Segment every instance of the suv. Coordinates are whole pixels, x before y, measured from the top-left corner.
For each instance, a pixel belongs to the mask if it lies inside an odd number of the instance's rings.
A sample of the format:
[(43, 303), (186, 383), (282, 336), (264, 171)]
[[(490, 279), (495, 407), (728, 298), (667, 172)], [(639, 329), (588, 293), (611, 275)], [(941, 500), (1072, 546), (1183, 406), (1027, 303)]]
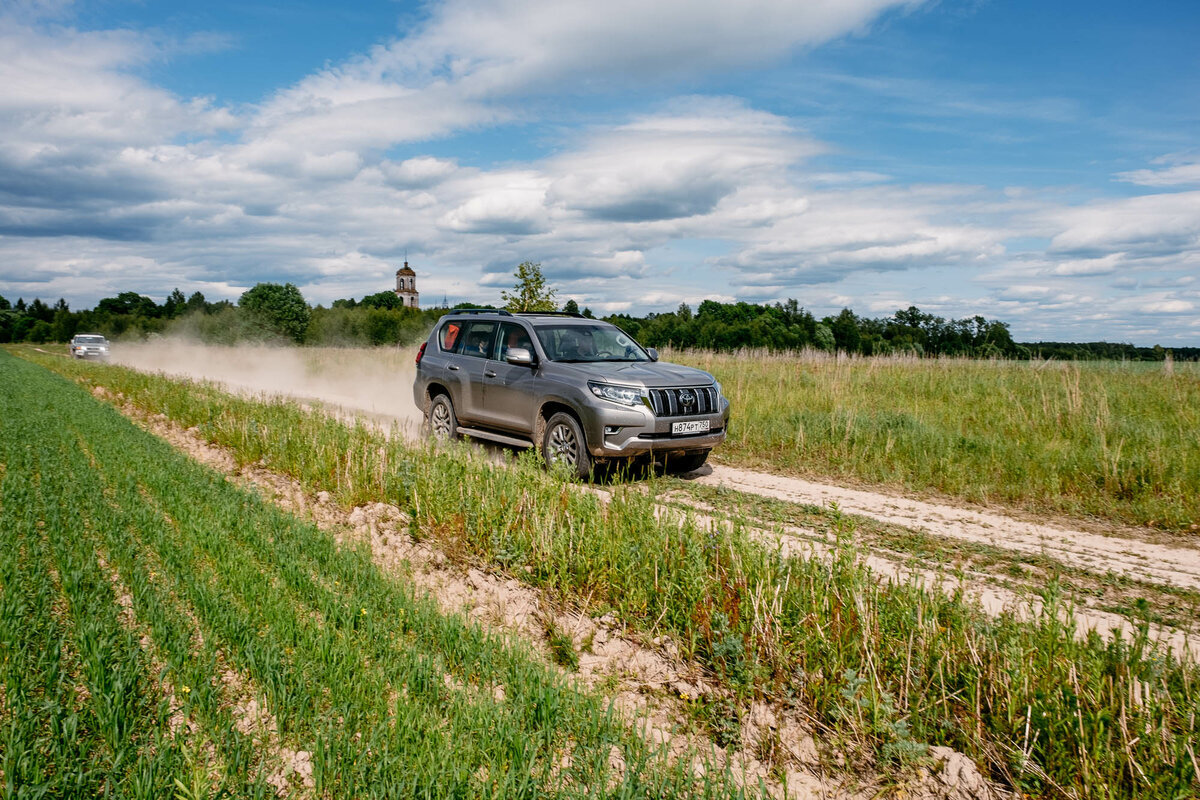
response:
[(105, 359), (109, 358), (109, 343), (104, 336), (97, 334), (78, 334), (71, 339), (69, 345), (71, 355), (75, 358), (85, 358), (92, 357)]
[(521, 447), (537, 446), (549, 465), (563, 464), (581, 477), (588, 477), (593, 466), (616, 460), (653, 459), (673, 472), (689, 472), (703, 465), (711, 449), (725, 439), (730, 407), (713, 375), (697, 369), (661, 362), (654, 348), (644, 349), (616, 325), (570, 313), (517, 313), (472, 309), (453, 312), (441, 319), (417, 353), (414, 399), (424, 413), (426, 431), (438, 439), (466, 435)]

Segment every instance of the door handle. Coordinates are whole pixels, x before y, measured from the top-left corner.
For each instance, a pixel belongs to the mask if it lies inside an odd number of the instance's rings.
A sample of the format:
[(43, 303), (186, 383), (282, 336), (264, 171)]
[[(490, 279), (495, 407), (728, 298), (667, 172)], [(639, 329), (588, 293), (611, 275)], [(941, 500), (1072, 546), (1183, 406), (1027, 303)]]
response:
[(458, 371), (460, 367), (456, 364), (449, 364), (448, 366), (447, 364), (447, 369), (451, 371)]
[(489, 370), (485, 372), (485, 376), (491, 378), (492, 378), (496, 377), (497, 373), (494, 371)]

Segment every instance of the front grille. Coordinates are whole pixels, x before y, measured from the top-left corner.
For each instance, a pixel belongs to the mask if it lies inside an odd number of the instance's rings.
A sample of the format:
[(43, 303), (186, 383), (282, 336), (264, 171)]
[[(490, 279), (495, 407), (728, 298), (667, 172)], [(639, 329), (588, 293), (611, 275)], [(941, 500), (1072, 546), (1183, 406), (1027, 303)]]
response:
[[(718, 409), (718, 396), (715, 386), (696, 387), (661, 389), (650, 389), (649, 393), (651, 406), (656, 416), (662, 417), (681, 416), (689, 416), (715, 413)], [(684, 402), (689, 394), (693, 400), (689, 405)]]

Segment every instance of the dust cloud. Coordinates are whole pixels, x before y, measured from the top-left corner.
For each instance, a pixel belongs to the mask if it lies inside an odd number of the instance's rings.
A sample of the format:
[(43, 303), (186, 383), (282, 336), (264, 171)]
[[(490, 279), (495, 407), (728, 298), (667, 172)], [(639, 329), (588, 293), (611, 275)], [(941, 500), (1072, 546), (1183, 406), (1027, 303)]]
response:
[(113, 348), (112, 361), (138, 370), (219, 383), (231, 391), (249, 395), (281, 395), (304, 401), (316, 401), (375, 421), (406, 437), (416, 437), (421, 417), (412, 397), (416, 348), (307, 348), (252, 345), (226, 346), (206, 345), (177, 340), (161, 340), (144, 343), (123, 344)]

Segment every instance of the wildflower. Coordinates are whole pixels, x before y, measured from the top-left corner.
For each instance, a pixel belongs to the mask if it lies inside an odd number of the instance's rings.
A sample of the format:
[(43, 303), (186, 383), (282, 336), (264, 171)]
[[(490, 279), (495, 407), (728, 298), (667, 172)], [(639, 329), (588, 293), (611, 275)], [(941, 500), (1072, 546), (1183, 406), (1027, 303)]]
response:
[(191, 690), (189, 686), (185, 685), (184, 684), (181, 688), (181, 692), (186, 695), (189, 694)]
[(365, 616), (367, 615), (367, 611), (364, 606), (360, 611), (361, 616)]

